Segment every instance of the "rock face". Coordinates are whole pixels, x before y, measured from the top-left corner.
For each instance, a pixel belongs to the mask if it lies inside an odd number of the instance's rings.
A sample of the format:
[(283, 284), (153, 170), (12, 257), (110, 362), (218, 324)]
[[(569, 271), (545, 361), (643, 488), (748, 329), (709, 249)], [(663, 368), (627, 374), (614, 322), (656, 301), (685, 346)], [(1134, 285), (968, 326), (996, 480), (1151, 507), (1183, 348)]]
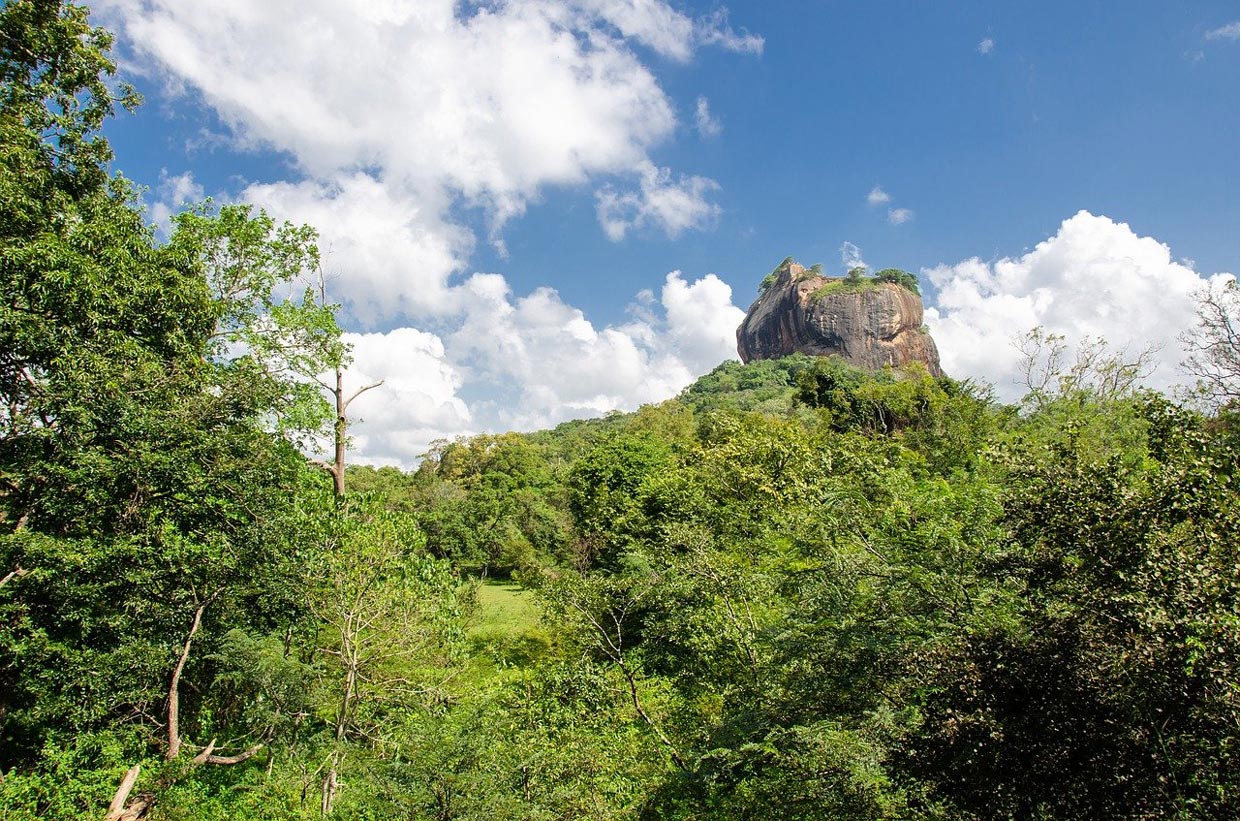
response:
[(873, 371), (887, 366), (899, 369), (911, 362), (922, 362), (933, 377), (942, 375), (937, 348), (929, 334), (922, 329), (923, 307), (919, 296), (898, 284), (868, 280), (863, 287), (831, 286), (844, 278), (823, 276), (789, 260), (773, 273), (774, 281), (751, 306), (737, 332), (738, 350), (742, 361), (779, 358), (797, 352), (819, 356), (838, 356), (851, 365)]

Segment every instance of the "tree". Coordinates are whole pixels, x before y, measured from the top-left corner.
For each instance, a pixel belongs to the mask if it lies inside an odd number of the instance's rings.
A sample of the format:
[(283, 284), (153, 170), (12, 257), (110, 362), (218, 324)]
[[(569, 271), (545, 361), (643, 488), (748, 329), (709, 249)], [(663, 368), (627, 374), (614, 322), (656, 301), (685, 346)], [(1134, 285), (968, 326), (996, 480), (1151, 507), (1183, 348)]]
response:
[(337, 500), (345, 495), (348, 409), (360, 395), (383, 384), (381, 380), (346, 393), (344, 379), (350, 360), (349, 346), (344, 342), (336, 317), (339, 306), (329, 300), (326, 279), (315, 243), (318, 234), (309, 225), (277, 224), (270, 216), (245, 204), (231, 204), (217, 208), (210, 202), (174, 217), (175, 229), (169, 245), (175, 255), (194, 261), (207, 283), (215, 304), (216, 321), (209, 356), (267, 384), (277, 431), (305, 450), (327, 441), (332, 460), (313, 462), (331, 476)]
[(1197, 393), (1210, 404), (1220, 406), (1240, 401), (1240, 286), (1234, 278), (1222, 284), (1212, 284), (1202, 289), (1198, 295), (1197, 322), (1196, 327), (1181, 337), (1189, 355), (1183, 364), (1184, 369), (1197, 380)]
[(329, 737), (321, 791), (321, 815), (331, 815), (340, 789), (340, 774), (352, 743), (362, 743), (382, 758), (400, 745), (393, 736), (407, 710), (444, 700), (443, 688), (462, 652), (463, 616), (459, 582), (446, 564), (424, 553), (425, 539), (411, 516), (381, 510), (371, 502), (349, 509), (347, 518), (333, 513), (321, 523), (320, 542), (304, 578), (319, 627), (315, 650), (324, 659), (320, 669), (324, 703), (315, 711), (326, 719)]
[(890, 268), (879, 270), (875, 275), (875, 279), (880, 282), (884, 282), (896, 284), (916, 294), (920, 295), (919, 283), (916, 275), (900, 269)]
[(1154, 356), (1160, 348), (1151, 344), (1133, 355), (1127, 346), (1114, 351), (1103, 338), (1084, 337), (1077, 347), (1074, 359), (1068, 362), (1068, 341), (1064, 335), (1050, 332), (1038, 325), (1014, 342), (1021, 355), (1021, 381), (1027, 392), (1022, 403), (1036, 410), (1044, 409), (1057, 399), (1071, 399), (1080, 404), (1089, 399), (1107, 402), (1131, 398), (1140, 387), (1141, 380), (1153, 372), (1155, 365)]
[[(235, 629), (263, 636), (298, 620), (305, 608), (290, 583), (289, 558), (297, 531), (287, 514), (306, 462), (280, 434), (301, 426), (301, 378), (315, 359), (336, 350), (338, 335), (330, 311), (271, 298), (272, 291), (307, 254), (311, 238), (303, 228), (281, 232), (242, 208), (185, 217), (169, 244), (158, 244), (125, 180), (108, 172), (111, 151), (98, 129), (117, 103), (133, 104), (134, 94), (111, 91), (110, 34), (90, 26), (85, 8), (73, 2), (14, 0), (0, 8), (0, 419), (0, 567), (6, 568), (0, 610), (0, 769), (37, 772), (78, 747), (110, 751), (80, 765), (106, 772), (120, 760), (148, 762), (157, 748), (155, 793), (127, 777), (114, 798), (114, 814), (141, 814), (188, 762), (228, 764), (247, 760), (267, 731), (216, 686), (223, 638)], [(106, 803), (103, 779), (91, 782), (92, 802)], [(46, 814), (54, 799), (36, 799), (36, 813)]]
[(923, 723), (907, 757), (914, 770), (968, 817), (1123, 818), (1219, 818), (1235, 816), (1240, 802), (1236, 760), (1240, 746), (1240, 701), (1235, 685), (1240, 669), (1240, 645), (1235, 641), (1239, 518), (1235, 442), (1212, 435), (1203, 420), (1156, 397), (1138, 404), (1146, 426), (1139, 460), (1096, 456), (1075, 437), (1050, 445), (1016, 444), (1005, 455), (1004, 526), (1011, 540), (988, 571), (999, 579), (1014, 576), (1012, 588), (1023, 591), (1012, 614), (963, 634), (922, 657)]

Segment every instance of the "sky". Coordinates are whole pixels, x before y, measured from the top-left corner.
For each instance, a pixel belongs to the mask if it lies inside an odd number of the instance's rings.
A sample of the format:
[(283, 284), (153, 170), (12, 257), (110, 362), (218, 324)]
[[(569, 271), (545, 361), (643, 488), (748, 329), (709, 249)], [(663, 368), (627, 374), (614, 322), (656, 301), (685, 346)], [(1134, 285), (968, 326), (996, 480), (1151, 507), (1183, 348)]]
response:
[(1169, 389), (1182, 380), (1179, 336), (1193, 325), (1195, 292), (1240, 270), (1240, 3), (1230, 2), (835, 2), (639, 0), (93, 0), (94, 19), (116, 31), (120, 73), (145, 95), (146, 105), (107, 124), (118, 169), (141, 186), (155, 222), (204, 197), (253, 203), (277, 217), (315, 226), (354, 356), (351, 382), (386, 381), (357, 401), (353, 433), (359, 462), (411, 466), (434, 440), (488, 431), (528, 430), (668, 398), (735, 353), (735, 331), (761, 279), (786, 256), (842, 273), (850, 264), (905, 268), (922, 278), (928, 324), (950, 376), (990, 381), (1003, 399), (1018, 398), (1016, 338), (1038, 325), (1077, 344), (1101, 336), (1115, 349), (1157, 348), (1150, 386)]

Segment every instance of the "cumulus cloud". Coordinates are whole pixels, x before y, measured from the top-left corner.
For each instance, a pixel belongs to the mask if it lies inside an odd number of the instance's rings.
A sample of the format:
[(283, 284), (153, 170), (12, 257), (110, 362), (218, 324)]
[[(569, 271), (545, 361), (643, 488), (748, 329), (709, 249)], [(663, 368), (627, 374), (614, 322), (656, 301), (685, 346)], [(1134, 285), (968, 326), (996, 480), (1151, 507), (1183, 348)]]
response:
[(1152, 238), (1140, 236), (1124, 223), (1083, 211), (1064, 221), (1056, 234), (1020, 257), (987, 262), (975, 258), (922, 270), (937, 292), (935, 305), (926, 310), (926, 320), (941, 352), (944, 369), (953, 376), (981, 378), (994, 384), (1003, 399), (1016, 400), (1022, 393), (1016, 377), (1020, 356), (1012, 341), (1036, 326), (1064, 335), (1071, 344), (1101, 336), (1113, 350), (1137, 352), (1153, 345), (1158, 348), (1156, 367), (1145, 384), (1164, 390), (1185, 381), (1177, 366), (1185, 356), (1177, 337), (1193, 325), (1196, 291), (1208, 281), (1182, 261), (1173, 260), (1169, 247)]
[(1231, 40), (1240, 41), (1240, 21), (1236, 21), (1206, 32), (1204, 36), (1206, 40)]
[(720, 214), (719, 206), (709, 201), (708, 195), (720, 188), (716, 182), (706, 177), (682, 175), (674, 179), (670, 169), (656, 167), (653, 163), (645, 162), (639, 166), (638, 190), (620, 191), (608, 184), (596, 193), (597, 216), (604, 231), (612, 241), (622, 241), (630, 230), (654, 226), (673, 238), (690, 229), (703, 229), (712, 225)]
[[(316, 218), (349, 213), (357, 190), (368, 186), (381, 202), (405, 211), (385, 218), (404, 225), (396, 244), (421, 247), (404, 268), (415, 290), (429, 260), (432, 281), (456, 269), (471, 242), (454, 211), (459, 205), (479, 209), (488, 222), (488, 239), (502, 250), (501, 228), (549, 186), (586, 184), (591, 178), (637, 175), (643, 179), (642, 199), (628, 222), (656, 223), (671, 233), (706, 224), (714, 209), (700, 200), (715, 184), (700, 177), (653, 180), (650, 151), (673, 135), (677, 121), (669, 98), (631, 46), (638, 42), (671, 59), (686, 60), (701, 46), (760, 52), (761, 38), (731, 29), (725, 11), (692, 20), (663, 0), (577, 0), (561, 3), (527, 0), (463, 5), (453, 0), (268, 0), (264, 2), (153, 0), (98, 0), (97, 9), (121, 34), (126, 61), (164, 81), (168, 92), (204, 104), (221, 117), (233, 147), (283, 152), (301, 180), (262, 192), (295, 206), (302, 199)], [(405, 287), (384, 260), (378, 276), (357, 274), (342, 297), (363, 303), (358, 314), (389, 318), (423, 299), (404, 295)], [(346, 267), (361, 272), (375, 260), (365, 257), (343, 260)], [(288, 218), (304, 222), (312, 217), (286, 213)]]
[(364, 327), (374, 327), (383, 319), (398, 315), (441, 316), (456, 313), (458, 306), (448, 278), (463, 267), (474, 246), (471, 232), (445, 219), (444, 203), (403, 193), (363, 172), (337, 175), (330, 179), (250, 185), (239, 195), (242, 200), (256, 204), (278, 218), (318, 225), (325, 269), (333, 278), (333, 290), (347, 298), (347, 314)]
[(699, 95), (696, 102), (695, 115), (695, 126), (700, 136), (708, 139), (716, 137), (722, 132), (722, 124), (718, 118), (714, 116), (710, 110), (707, 98)]
[[(479, 239), (469, 226), (481, 221), (488, 241), (503, 255), (503, 228), (553, 186), (592, 186), (603, 231), (615, 241), (642, 229), (672, 235), (713, 226), (721, 210), (711, 201), (717, 182), (655, 165), (651, 152), (677, 132), (677, 114), (642, 52), (685, 63), (704, 47), (760, 55), (763, 38), (731, 25), (726, 9), (691, 17), (667, 0), (507, 0), (495, 3), (462, 3), (457, 0), (201, 0), (96, 0), (95, 9), (118, 32), (126, 65), (161, 82), (170, 99), (212, 110), (224, 127), (211, 146), (277, 153), (274, 175), (222, 198), (253, 202), (278, 218), (317, 226), (326, 270), (349, 327), (387, 332), (348, 334), (355, 356), (348, 378), (359, 383), (385, 379), (384, 386), (357, 399), (354, 435), (362, 461), (409, 465), (433, 438), (510, 427), (530, 427), (667, 397), (735, 351), (734, 331), (742, 315), (725, 284), (712, 274), (691, 282), (675, 272), (622, 323), (598, 327), (549, 287), (516, 296), (500, 274), (476, 274), (460, 280)], [(161, 183), (159, 217), (166, 219), (181, 198), (203, 194), (188, 174)], [(703, 97), (692, 115), (703, 137), (718, 133), (720, 126)], [(406, 326), (428, 324), (437, 334)]]
[(890, 224), (898, 226), (906, 223), (912, 220), (914, 216), (914, 212), (910, 209), (906, 208), (893, 208), (888, 210), (888, 220)]
[(464, 381), (461, 372), (447, 361), (442, 342), (437, 336), (410, 328), (398, 328), (386, 333), (346, 334), (344, 340), (352, 346), (353, 361), (347, 372), (346, 393), (383, 379), (383, 385), (359, 396), (350, 408), (353, 424), (351, 431), (361, 461), (371, 464), (412, 465), (435, 439), (451, 438), (473, 430), (473, 415), (458, 393)]
[(992, 38), (986, 37), (978, 43), (977, 50), (979, 54), (986, 55), (990, 54), (994, 50), (996, 43)]
[(489, 427), (529, 429), (615, 409), (628, 410), (646, 402), (668, 399), (702, 373), (736, 354), (735, 330), (745, 314), (731, 302), (731, 288), (712, 274), (690, 283), (677, 271), (666, 276), (658, 304), (639, 306), (631, 322), (597, 329), (580, 310), (563, 302), (555, 290), (545, 287), (515, 299), (502, 276), (475, 273), (464, 285), (472, 296), (464, 325), (446, 340), (447, 354), (472, 379), (488, 383), (490, 396), (472, 406)]
[(703, 373), (736, 354), (735, 332), (745, 313), (733, 304), (731, 288), (712, 273), (690, 282), (677, 270), (666, 275), (659, 296), (648, 290), (639, 295), (629, 321), (600, 328), (548, 287), (516, 297), (502, 275), (478, 273), (471, 275), (462, 286), (464, 322), (444, 337), (403, 326), (383, 333), (346, 333), (354, 358), (346, 374), (346, 392), (383, 379), (383, 385), (360, 396), (350, 409), (355, 421), (351, 429), (358, 462), (411, 466), (434, 440), (493, 430), (530, 430), (613, 410), (633, 410), (641, 404), (669, 399)]
[(883, 205), (891, 202), (891, 196), (880, 186), (875, 186), (869, 193), (866, 198), (867, 204), (873, 207)]

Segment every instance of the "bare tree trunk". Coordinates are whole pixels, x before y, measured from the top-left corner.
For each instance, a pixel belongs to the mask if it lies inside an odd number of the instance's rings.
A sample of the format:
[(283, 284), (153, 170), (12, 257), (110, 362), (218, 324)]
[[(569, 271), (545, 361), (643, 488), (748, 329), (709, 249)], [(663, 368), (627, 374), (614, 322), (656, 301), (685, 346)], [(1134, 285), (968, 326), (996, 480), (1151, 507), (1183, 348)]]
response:
[(341, 659), (345, 667), (346, 675), (339, 709), (334, 728), (334, 737), (337, 749), (333, 752), (329, 769), (323, 784), (321, 811), (324, 818), (331, 813), (339, 787), (338, 771), (343, 757), (340, 748), (348, 730), (349, 720), (356, 697), (357, 682), (359, 669), (357, 635), (359, 628), (351, 616), (346, 619), (342, 633)]
[(337, 770), (339, 761), (337, 752), (333, 752), (331, 765), (322, 787), (321, 816), (325, 818), (331, 814), (338, 789), (338, 781)]
[[(315, 464), (330, 474), (333, 480), (333, 492), (337, 501), (342, 500), (346, 493), (345, 476), (345, 460), (347, 445), (347, 432), (349, 423), (347, 412), (350, 405), (358, 396), (383, 384), (383, 380), (361, 387), (346, 398), (343, 381), (347, 355), (341, 352), (341, 359), (336, 362), (334, 370), (334, 387), (319, 379), (319, 384), (333, 396), (336, 414), (333, 426), (333, 458), (330, 463), (315, 460)], [(320, 266), (318, 273), (318, 287), (320, 304), (327, 307), (326, 279)]]
[(214, 597), (204, 602), (196, 609), (191, 627), (170, 681), (167, 705), (167, 728), (168, 740), (165, 759), (172, 760), (178, 756), (182, 742), (179, 730), (179, 684), (183, 670), (189, 656), (194, 636), (200, 627), (203, 613)]
[(347, 403), (345, 399), (343, 385), (343, 368), (337, 364), (335, 371), (335, 384), (334, 395), (336, 410), (336, 417), (334, 425), (334, 456), (332, 472), (334, 493), (337, 498), (343, 498), (345, 494), (345, 455), (347, 440), (346, 436), (348, 424), (347, 415)]
[(140, 765), (134, 765), (126, 774), (122, 780), (110, 804), (104, 821), (131, 821), (142, 818), (149, 806), (149, 802), (145, 799), (140, 799), (128, 807), (125, 806), (135, 784), (140, 771)]

